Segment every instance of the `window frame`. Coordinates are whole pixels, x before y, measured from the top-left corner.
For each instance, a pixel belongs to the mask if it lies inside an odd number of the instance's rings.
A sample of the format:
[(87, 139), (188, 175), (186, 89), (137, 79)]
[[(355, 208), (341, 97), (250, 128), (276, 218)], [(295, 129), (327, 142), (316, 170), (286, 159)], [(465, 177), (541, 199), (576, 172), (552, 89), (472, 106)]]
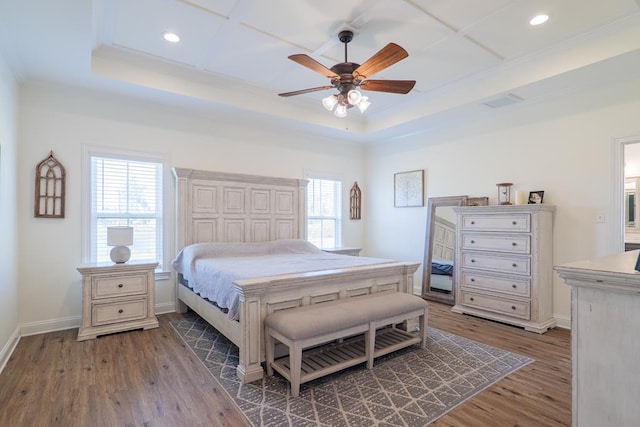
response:
[(172, 218), (170, 208), (172, 201), (171, 194), (167, 191), (171, 176), (166, 153), (143, 152), (118, 148), (83, 145), (82, 158), (82, 226), (82, 261), (86, 264), (96, 263), (93, 252), (93, 243), (96, 237), (92, 219), (92, 200), (91, 161), (92, 157), (101, 157), (133, 161), (153, 162), (162, 164), (162, 186), (161, 190), (162, 198), (161, 214), (162, 218), (162, 260), (157, 260), (160, 264), (156, 273), (156, 279), (167, 279), (170, 275), (169, 265), (170, 261), (169, 257), (171, 246), (171, 228)]
[[(344, 180), (339, 177), (311, 172), (306, 174), (306, 178), (308, 181), (306, 190), (305, 223), (305, 239), (309, 242), (309, 221), (313, 219), (332, 219), (336, 220), (336, 244), (332, 247), (319, 247), (322, 249), (329, 249), (338, 248), (343, 246), (344, 217), (343, 206), (344, 208), (343, 192)], [(310, 204), (308, 191), (312, 184), (311, 180), (321, 180), (338, 182), (340, 185), (340, 189), (336, 197), (339, 206), (336, 210), (340, 217), (337, 218), (333, 216), (322, 216), (310, 215), (309, 202)]]

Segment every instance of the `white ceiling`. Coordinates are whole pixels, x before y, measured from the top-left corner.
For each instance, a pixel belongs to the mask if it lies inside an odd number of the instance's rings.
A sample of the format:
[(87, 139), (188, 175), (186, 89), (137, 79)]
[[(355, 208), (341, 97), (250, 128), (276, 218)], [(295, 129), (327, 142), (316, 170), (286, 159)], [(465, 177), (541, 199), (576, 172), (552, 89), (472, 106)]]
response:
[[(640, 76), (640, 0), (179, 0), (0, 0), (0, 51), (20, 81), (45, 80), (117, 92), (215, 112), (229, 109), (235, 113), (305, 127), (309, 131), (363, 141), (383, 140), (497, 112), (485, 102), (516, 100), (502, 110), (588, 87), (603, 86)], [(408, 50), (409, 57), (375, 75), (375, 79), (417, 80), (415, 87), (408, 95), (368, 92), (372, 105), (364, 115), (352, 108), (347, 119), (336, 118), (322, 107), (319, 100), (336, 91), (330, 90), (283, 98), (276, 94), (330, 84), (328, 79), (286, 58), (293, 53), (305, 53), (328, 67), (344, 60), (344, 46), (337, 40), (337, 33), (347, 27), (357, 34), (347, 48), (349, 61), (362, 63), (391, 41)], [(536, 28), (527, 22), (541, 11), (551, 16), (548, 22)], [(170, 29), (181, 36), (180, 44), (168, 44), (161, 35)]]

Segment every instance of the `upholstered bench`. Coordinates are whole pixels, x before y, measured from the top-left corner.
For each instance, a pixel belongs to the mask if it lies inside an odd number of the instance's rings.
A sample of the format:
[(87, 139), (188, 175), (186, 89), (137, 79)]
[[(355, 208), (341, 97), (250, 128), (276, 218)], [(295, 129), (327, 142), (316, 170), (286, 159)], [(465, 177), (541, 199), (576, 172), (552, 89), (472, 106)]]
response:
[[(291, 395), (295, 397), (299, 395), (300, 384), (366, 361), (368, 370), (373, 367), (374, 358), (419, 342), (424, 349), (426, 343), (426, 337), (428, 310), (428, 304), (421, 297), (404, 293), (376, 293), (370, 295), (355, 297), (278, 311), (265, 317), (266, 357), (267, 375), (272, 376), (274, 369), (284, 376), (291, 384)], [(419, 317), (420, 334), (412, 334), (396, 328), (396, 324)], [(276, 340), (289, 347), (289, 356), (274, 360), (274, 350)], [(302, 350), (354, 336), (337, 345), (311, 350), (304, 355)]]

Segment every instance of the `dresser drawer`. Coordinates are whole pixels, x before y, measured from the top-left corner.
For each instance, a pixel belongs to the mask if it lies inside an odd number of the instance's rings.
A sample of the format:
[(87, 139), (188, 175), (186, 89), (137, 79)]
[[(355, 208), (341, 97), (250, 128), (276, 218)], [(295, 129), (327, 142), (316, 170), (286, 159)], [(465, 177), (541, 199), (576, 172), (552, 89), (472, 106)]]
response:
[(518, 235), (511, 236), (505, 235), (497, 235), (469, 234), (465, 233), (462, 237), (462, 249), (481, 250), (505, 252), (523, 254), (530, 254), (530, 235)]
[(471, 270), (462, 270), (460, 281), (461, 286), (471, 287), (486, 290), (503, 293), (519, 297), (530, 297), (530, 279), (517, 277), (510, 278), (498, 276)]
[(493, 254), (477, 252), (462, 252), (462, 268), (468, 268), (479, 269), (498, 272), (510, 273), (526, 275), (530, 275), (530, 266), (531, 262), (529, 257), (521, 257), (497, 254)]
[(147, 317), (147, 298), (139, 298), (141, 299), (130, 300), (100, 304), (94, 304), (92, 307), (92, 326), (96, 326), (110, 324), (120, 322), (125, 322), (140, 319)]
[(507, 315), (529, 320), (530, 318), (530, 303), (528, 302), (505, 300), (495, 297), (464, 291), (461, 292), (462, 300), (462, 304), (472, 307)]
[(143, 274), (136, 275), (116, 276), (97, 276), (92, 279), (92, 298), (94, 299), (143, 294), (147, 293), (147, 275)]
[(530, 232), (530, 214), (497, 214), (493, 215), (473, 214), (468, 215), (463, 215), (461, 223), (462, 230), (491, 231), (520, 232)]

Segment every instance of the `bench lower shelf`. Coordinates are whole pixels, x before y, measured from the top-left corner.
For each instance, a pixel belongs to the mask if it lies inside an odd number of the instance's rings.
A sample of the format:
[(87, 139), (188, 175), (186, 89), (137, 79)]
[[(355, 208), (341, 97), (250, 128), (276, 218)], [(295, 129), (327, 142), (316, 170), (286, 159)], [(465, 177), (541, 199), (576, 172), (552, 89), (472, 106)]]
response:
[[(367, 361), (365, 345), (365, 336), (362, 334), (336, 343), (328, 344), (303, 351), (302, 358), (300, 383), (304, 383)], [(374, 358), (384, 355), (420, 342), (421, 338), (417, 335), (392, 327), (376, 330)], [(282, 375), (291, 382), (289, 355), (275, 360), (272, 364), (273, 369)]]

